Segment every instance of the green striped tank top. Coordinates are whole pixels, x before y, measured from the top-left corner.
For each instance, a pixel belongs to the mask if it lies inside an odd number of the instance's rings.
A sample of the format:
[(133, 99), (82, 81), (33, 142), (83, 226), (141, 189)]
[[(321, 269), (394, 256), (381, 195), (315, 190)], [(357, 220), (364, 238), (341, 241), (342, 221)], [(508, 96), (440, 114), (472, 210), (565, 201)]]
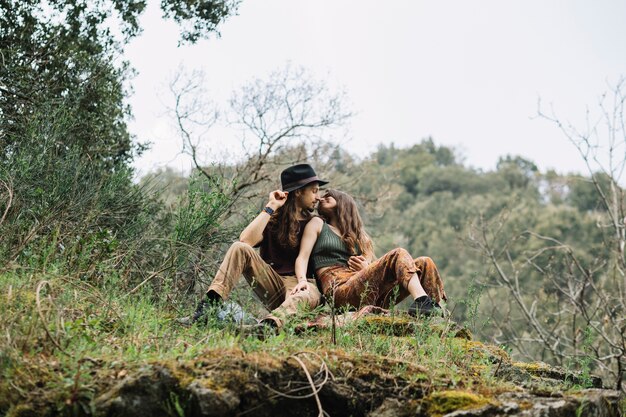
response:
[(324, 267), (339, 265), (340, 266), (346, 266), (348, 261), (349, 257), (353, 255), (348, 249), (346, 245), (337, 234), (332, 231), (325, 221), (312, 251), (311, 258), (311, 263), (314, 270)]

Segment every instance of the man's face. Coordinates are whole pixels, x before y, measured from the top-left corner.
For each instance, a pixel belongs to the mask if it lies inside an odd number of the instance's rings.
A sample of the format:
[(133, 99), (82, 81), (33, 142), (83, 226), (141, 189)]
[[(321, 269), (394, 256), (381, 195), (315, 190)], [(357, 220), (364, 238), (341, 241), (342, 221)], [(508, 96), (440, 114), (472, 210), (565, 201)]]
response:
[(316, 182), (308, 185), (299, 190), (298, 197), (298, 204), (301, 208), (306, 209), (310, 211), (314, 210), (316, 205), (319, 200), (319, 184)]

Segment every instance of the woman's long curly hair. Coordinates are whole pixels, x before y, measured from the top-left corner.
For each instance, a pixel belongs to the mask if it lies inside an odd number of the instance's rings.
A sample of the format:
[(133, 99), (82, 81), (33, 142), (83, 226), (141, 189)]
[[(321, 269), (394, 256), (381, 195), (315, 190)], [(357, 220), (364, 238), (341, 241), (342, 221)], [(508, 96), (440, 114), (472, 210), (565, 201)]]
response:
[(342, 239), (350, 251), (355, 255), (361, 253), (367, 257), (374, 258), (373, 244), (371, 239), (364, 229), (363, 222), (354, 199), (348, 194), (338, 190), (332, 189), (328, 189), (325, 196), (332, 196), (337, 202), (335, 209), (338, 223), (338, 228), (342, 236)]
[[(298, 234), (300, 230), (300, 224), (298, 220), (296, 200), (300, 190), (296, 190), (289, 193), (287, 197), (287, 200), (283, 206), (277, 210), (270, 220), (270, 227), (278, 232), (278, 239), (286, 246), (296, 248), (299, 244)], [(311, 213), (304, 209), (301, 213), (305, 220), (312, 217)]]

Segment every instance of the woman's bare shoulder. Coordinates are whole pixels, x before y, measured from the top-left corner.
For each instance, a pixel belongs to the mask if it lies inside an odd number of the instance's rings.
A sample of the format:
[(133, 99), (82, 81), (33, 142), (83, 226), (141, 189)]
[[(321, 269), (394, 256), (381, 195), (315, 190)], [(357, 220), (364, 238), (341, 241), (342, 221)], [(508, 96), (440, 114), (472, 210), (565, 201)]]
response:
[(324, 223), (324, 221), (321, 217), (317, 216), (314, 216), (314, 217), (310, 219), (306, 226), (307, 229), (321, 230), (322, 227)]

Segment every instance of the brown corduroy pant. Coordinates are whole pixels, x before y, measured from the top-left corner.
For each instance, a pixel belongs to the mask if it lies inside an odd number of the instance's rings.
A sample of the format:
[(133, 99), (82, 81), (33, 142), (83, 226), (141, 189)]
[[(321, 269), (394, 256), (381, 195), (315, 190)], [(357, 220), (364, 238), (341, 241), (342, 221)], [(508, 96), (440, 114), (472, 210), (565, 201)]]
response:
[(398, 303), (410, 294), (406, 288), (412, 276), (416, 273), (425, 292), (436, 302), (447, 299), (439, 272), (433, 260), (428, 257), (420, 257), (415, 259), (404, 249), (398, 248), (389, 252), (360, 271), (354, 271), (345, 266), (331, 267), (318, 276), (322, 291), (329, 301), (333, 300), (335, 307), (351, 306), (357, 308), (367, 305), (373, 305), (388, 308), (391, 302)]
[(297, 278), (293, 276), (281, 276), (268, 264), (263, 260), (254, 248), (247, 244), (240, 242), (234, 242), (229, 249), (219, 269), (207, 291), (214, 291), (226, 300), (242, 275), (244, 276), (262, 302), (272, 312), (266, 318), (274, 320), (280, 328), (288, 317), (297, 313), (299, 307), (315, 308), (320, 304), (321, 296), (314, 279), (308, 280), (308, 290), (300, 291), (294, 295), (290, 295), (291, 290), (297, 285)]

